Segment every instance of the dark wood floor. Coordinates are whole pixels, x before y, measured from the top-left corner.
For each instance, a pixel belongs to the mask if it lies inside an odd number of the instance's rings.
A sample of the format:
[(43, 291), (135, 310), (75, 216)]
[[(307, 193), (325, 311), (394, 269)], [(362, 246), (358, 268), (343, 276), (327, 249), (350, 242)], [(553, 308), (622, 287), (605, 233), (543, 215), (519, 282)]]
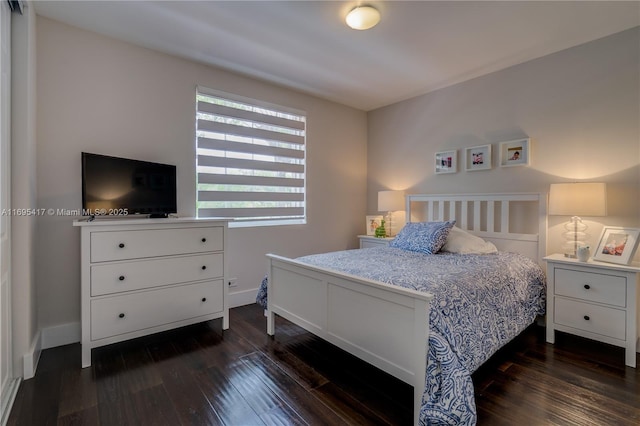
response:
[[(43, 352), (35, 377), (21, 384), (8, 425), (204, 425), (315, 424), (330, 425), (353, 424), (410, 424), (412, 419), (412, 388), (311, 335), (282, 319), (278, 319), (275, 339), (269, 338), (265, 332), (266, 319), (256, 304), (231, 310), (230, 329), (222, 333), (220, 319), (93, 350), (93, 367), (80, 369), (80, 344), (48, 349)], [(480, 425), (640, 425), (640, 371), (624, 366), (623, 350), (559, 333), (555, 346), (544, 343), (544, 327), (532, 326), (473, 374)]]

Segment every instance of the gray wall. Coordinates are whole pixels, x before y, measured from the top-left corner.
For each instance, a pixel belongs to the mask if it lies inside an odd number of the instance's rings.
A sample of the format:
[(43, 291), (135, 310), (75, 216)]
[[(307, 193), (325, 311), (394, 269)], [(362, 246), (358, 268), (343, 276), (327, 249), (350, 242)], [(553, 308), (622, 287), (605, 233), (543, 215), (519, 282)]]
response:
[[(80, 152), (85, 151), (176, 164), (178, 172), (178, 207), (180, 216), (195, 215), (195, 87), (199, 85), (306, 111), (308, 119), (307, 148), (308, 225), (230, 229), (230, 275), (238, 278), (238, 287), (232, 289), (232, 304), (252, 302), (261, 278), (266, 272), (265, 253), (272, 252), (288, 256), (356, 247), (356, 234), (363, 232), (366, 198), (366, 113), (242, 76), (138, 47), (65, 25), (49, 19), (37, 17), (37, 82), (38, 86), (37, 135), (37, 198), (39, 208), (81, 208)], [(72, 217), (46, 216), (39, 218), (36, 262), (39, 326), (44, 329), (60, 325), (71, 330), (80, 320), (80, 251), (79, 230), (72, 227)]]
[[(640, 227), (640, 28), (635, 28), (399, 103), (368, 112), (368, 214), (376, 214), (377, 191), (383, 189), (400, 189), (413, 193), (540, 192), (548, 193), (549, 183), (577, 181), (605, 181), (608, 185), (609, 216), (599, 218), (586, 218), (592, 243), (596, 244), (603, 225)], [(531, 137), (531, 165), (527, 167), (499, 167), (498, 162), (498, 142)], [(469, 172), (464, 171), (464, 148), (492, 143), (494, 169)], [(434, 174), (435, 152), (458, 149), (458, 174)], [(560, 252), (562, 225), (569, 217), (549, 217), (548, 252)]]

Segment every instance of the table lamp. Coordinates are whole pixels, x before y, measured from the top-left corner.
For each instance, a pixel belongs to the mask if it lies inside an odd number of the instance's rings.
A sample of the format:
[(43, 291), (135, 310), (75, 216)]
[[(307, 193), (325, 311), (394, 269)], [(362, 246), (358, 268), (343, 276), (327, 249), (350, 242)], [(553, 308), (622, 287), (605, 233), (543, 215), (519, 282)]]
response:
[(405, 207), (404, 192), (397, 190), (378, 191), (378, 211), (382, 211), (387, 212), (388, 220), (387, 219), (388, 227), (387, 236), (393, 236), (392, 221), (392, 216), (394, 211), (404, 210)]
[(578, 247), (586, 245), (587, 229), (587, 225), (582, 222), (581, 216), (606, 216), (606, 183), (595, 183), (581, 182), (579, 183), (559, 183), (550, 185), (549, 198), (549, 215), (568, 216), (572, 216), (569, 222), (564, 225), (566, 230), (563, 234), (566, 240), (562, 247), (564, 251), (565, 257), (575, 258)]

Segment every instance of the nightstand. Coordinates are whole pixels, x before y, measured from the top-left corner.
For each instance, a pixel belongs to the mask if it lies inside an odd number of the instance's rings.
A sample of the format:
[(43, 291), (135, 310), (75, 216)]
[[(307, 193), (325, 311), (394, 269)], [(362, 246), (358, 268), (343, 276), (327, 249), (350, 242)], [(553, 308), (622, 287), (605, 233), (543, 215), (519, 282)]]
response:
[(640, 267), (593, 261), (581, 262), (576, 259), (567, 258), (560, 254), (555, 254), (544, 258), (547, 262), (547, 292), (546, 339), (550, 344), (555, 342), (555, 330), (558, 330), (625, 348), (625, 365), (636, 368), (637, 312), (639, 301), (638, 287), (640, 282)]
[(363, 235), (358, 235), (360, 243), (360, 248), (366, 248), (380, 246), (384, 246), (388, 245), (390, 241), (391, 241), (395, 238), (391, 237), (379, 238), (373, 236)]

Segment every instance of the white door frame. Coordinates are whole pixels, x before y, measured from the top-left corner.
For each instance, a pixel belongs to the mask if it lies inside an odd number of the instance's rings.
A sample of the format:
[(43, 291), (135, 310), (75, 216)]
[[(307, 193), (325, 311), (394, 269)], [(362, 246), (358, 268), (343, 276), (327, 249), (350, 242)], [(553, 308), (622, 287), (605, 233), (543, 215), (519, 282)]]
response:
[(0, 424), (5, 426), (19, 385), (19, 378), (15, 377), (13, 369), (13, 355), (11, 278), (11, 216), (10, 212), (11, 204), (11, 153), (10, 149), (11, 143), (11, 17), (11, 11), (7, 1), (0, 1), (0, 8), (0, 383), (1, 387), (0, 408)]

